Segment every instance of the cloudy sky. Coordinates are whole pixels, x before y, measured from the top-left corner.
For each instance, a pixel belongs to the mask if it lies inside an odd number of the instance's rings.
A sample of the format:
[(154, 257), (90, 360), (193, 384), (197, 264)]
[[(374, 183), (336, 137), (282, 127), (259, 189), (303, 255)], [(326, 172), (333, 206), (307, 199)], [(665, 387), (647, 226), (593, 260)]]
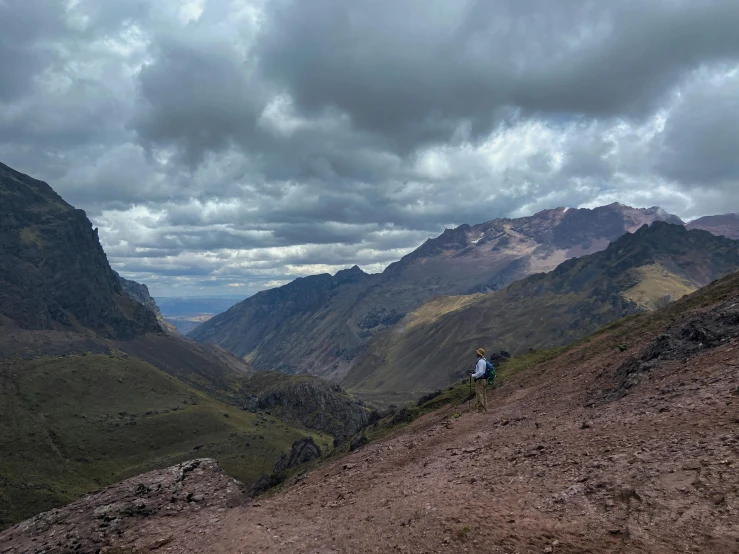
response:
[(112, 265), (124, 275), (146, 283), (158, 295), (249, 294), (306, 274), (336, 270), (355, 264), (374, 272), (447, 227), (505, 216), (522, 216), (555, 206), (591, 207), (616, 201), (642, 207), (658, 205), (684, 218), (739, 210), (739, 1), (723, 0), (0, 0), (0, 161), (48, 182), (72, 204), (85, 210), (97, 227)]

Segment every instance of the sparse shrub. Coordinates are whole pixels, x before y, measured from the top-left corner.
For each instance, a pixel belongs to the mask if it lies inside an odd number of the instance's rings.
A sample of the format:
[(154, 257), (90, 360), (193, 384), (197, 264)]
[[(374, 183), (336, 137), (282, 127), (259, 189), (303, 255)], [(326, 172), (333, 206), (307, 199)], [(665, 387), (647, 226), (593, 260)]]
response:
[(469, 526), (465, 526), (457, 532), (457, 538), (461, 541), (465, 541), (468, 537), (469, 533), (471, 532), (471, 528)]

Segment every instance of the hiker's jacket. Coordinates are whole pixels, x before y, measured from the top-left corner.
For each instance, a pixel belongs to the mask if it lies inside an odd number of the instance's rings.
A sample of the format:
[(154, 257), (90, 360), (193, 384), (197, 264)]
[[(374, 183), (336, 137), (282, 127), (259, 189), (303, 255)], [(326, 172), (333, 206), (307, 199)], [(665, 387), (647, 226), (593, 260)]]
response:
[(475, 372), (472, 375), (473, 379), (477, 380), (483, 378), (485, 374), (487, 366), (485, 359), (482, 358), (477, 361)]

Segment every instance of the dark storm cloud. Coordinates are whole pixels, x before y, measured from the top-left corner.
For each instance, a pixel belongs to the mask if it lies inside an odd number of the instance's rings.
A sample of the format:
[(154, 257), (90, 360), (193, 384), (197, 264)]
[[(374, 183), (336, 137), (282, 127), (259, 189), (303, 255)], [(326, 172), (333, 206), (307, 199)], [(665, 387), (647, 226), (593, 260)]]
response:
[(0, 3), (0, 102), (16, 100), (31, 89), (34, 77), (56, 59), (55, 53), (45, 39), (58, 37), (64, 30), (61, 20), (61, 9), (59, 5), (50, 5), (46, 0), (5, 0)]
[(678, 105), (667, 122), (662, 143), (663, 150), (659, 159), (660, 169), (664, 175), (691, 187), (706, 185), (733, 190), (739, 189), (739, 73), (727, 79), (712, 83), (709, 76), (698, 86), (691, 87), (682, 92)]
[(143, 69), (140, 75), (141, 106), (132, 123), (145, 145), (172, 146), (182, 147), (185, 161), (195, 167), (200, 163), (205, 152), (222, 150), (255, 124), (257, 112), (250, 102), (250, 96), (257, 93), (258, 84), (248, 82), (249, 68), (224, 44), (190, 44), (180, 41), (167, 40), (157, 44), (153, 52), (154, 62)]
[(545, 208), (620, 202), (662, 206), (684, 217), (739, 209), (739, 104), (739, 2), (671, 0), (490, 0), (355, 0), (106, 0), (0, 0), (0, 160), (51, 183), (67, 200), (89, 212), (118, 271), (150, 280), (159, 290), (231, 287), (248, 292), (315, 271), (333, 271), (356, 263), (376, 271), (446, 227), (532, 213)]
[(278, 1), (269, 3), (264, 36), (258, 47), (264, 72), (290, 89), (301, 106), (311, 111), (334, 105), (347, 112), (358, 127), (384, 134), (392, 141), (447, 140), (461, 120), (489, 120), (496, 109), (513, 106), (536, 112), (563, 112), (596, 116), (645, 115), (687, 71), (703, 63), (736, 57), (739, 52), (739, 3), (714, 0), (703, 2), (626, 0), (598, 2), (527, 0), (448, 2), (444, 0), (396, 2), (392, 0), (347, 2), (339, 0), (318, 0), (314, 2)]

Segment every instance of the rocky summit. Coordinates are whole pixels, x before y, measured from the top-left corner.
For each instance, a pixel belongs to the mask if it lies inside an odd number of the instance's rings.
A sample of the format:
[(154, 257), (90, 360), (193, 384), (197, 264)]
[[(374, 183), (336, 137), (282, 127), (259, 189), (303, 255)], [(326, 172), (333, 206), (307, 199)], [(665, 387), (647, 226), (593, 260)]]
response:
[(478, 225), (462, 225), (426, 242), (416, 250), (377, 275), (367, 275), (357, 267), (332, 275), (319, 275), (298, 279), (282, 287), (258, 293), (199, 326), (188, 335), (199, 341), (218, 344), (246, 360), (258, 370), (274, 369), (289, 373), (308, 373), (340, 381), (356, 362), (373, 336), (393, 326), (430, 297), (440, 295), (461, 295), (499, 290), (516, 280), (538, 272), (550, 271), (566, 260), (602, 250), (619, 237), (654, 221), (682, 224), (680, 219), (658, 208), (635, 209), (618, 203), (594, 209), (556, 209), (539, 212), (533, 216), (515, 219), (497, 219)]

